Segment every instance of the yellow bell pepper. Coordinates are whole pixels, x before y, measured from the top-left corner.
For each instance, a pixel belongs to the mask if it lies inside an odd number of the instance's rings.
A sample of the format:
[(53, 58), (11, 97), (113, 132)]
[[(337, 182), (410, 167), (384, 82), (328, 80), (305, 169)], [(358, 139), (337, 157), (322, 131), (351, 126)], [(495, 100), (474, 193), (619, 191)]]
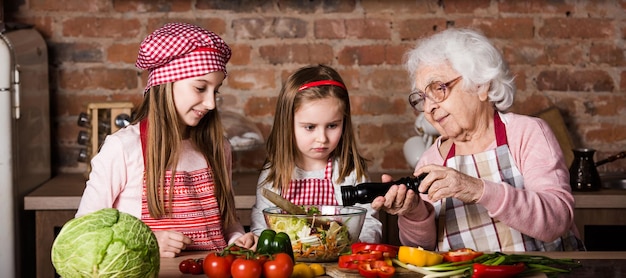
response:
[(421, 267), (434, 265), (442, 263), (443, 259), (443, 256), (437, 253), (429, 251), (419, 247), (400, 246), (398, 253), (398, 260), (405, 263)]

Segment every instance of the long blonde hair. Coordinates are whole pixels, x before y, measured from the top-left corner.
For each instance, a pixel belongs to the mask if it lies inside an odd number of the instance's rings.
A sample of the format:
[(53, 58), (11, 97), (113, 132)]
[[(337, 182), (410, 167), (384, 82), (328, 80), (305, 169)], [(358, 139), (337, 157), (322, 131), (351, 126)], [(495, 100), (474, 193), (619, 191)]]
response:
[(299, 91), (300, 86), (310, 82), (322, 80), (334, 80), (344, 84), (342, 78), (333, 68), (323, 65), (302, 67), (287, 79), (280, 92), (277, 102), (273, 125), (266, 144), (268, 155), (263, 170), (269, 170), (267, 177), (263, 180), (262, 184), (272, 182), (274, 188), (285, 190), (289, 184), (293, 170), (296, 166), (295, 160), (298, 153), (297, 145), (295, 141), (294, 120), (294, 113), (300, 108), (303, 103), (326, 98), (335, 98), (339, 100), (343, 108), (343, 127), (340, 142), (330, 156), (339, 158), (339, 175), (335, 183), (343, 182), (352, 171), (356, 170), (357, 181), (367, 176), (367, 165), (366, 160), (359, 152), (353, 129), (348, 91), (338, 86), (323, 86), (313, 87)]
[[(173, 177), (179, 158), (183, 136), (187, 131), (181, 130), (179, 124), (180, 120), (174, 104), (173, 95), (173, 83), (167, 83), (160, 85), (154, 86), (147, 92), (141, 105), (139, 106), (133, 123), (138, 123), (144, 119), (148, 121), (146, 148), (146, 152), (144, 156), (146, 190), (148, 207), (151, 217), (160, 218), (168, 216), (171, 212), (172, 203), (173, 181), (166, 185), (165, 178), (166, 171), (171, 170)], [(231, 161), (230, 146), (224, 135), (224, 131), (217, 108), (208, 112), (195, 127), (188, 127), (189, 138), (192, 143), (205, 158), (212, 172), (215, 185), (215, 193), (218, 203), (221, 217), (226, 227), (237, 221), (231, 182)], [(165, 186), (169, 186), (169, 196), (165, 196)]]

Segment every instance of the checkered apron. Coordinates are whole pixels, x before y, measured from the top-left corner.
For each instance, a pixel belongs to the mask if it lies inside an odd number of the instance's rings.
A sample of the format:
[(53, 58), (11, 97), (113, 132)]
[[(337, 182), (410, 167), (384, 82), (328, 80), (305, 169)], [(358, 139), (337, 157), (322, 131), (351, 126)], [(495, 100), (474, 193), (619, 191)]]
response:
[[(224, 237), (220, 212), (215, 192), (215, 186), (210, 167), (190, 172), (177, 172), (173, 179), (174, 183), (171, 210), (171, 215), (156, 219), (151, 217), (148, 208), (147, 202), (145, 180), (142, 193), (142, 207), (141, 220), (147, 224), (153, 231), (168, 230), (174, 230), (184, 234), (193, 240), (192, 244), (187, 246), (186, 250), (223, 250), (227, 245)], [(141, 121), (140, 126), (143, 153), (145, 154), (145, 135), (146, 121)], [(165, 180), (168, 185), (172, 179), (171, 171), (167, 171)], [(166, 186), (164, 196), (170, 196), (170, 187)]]
[(284, 197), (296, 205), (338, 205), (335, 195), (334, 189), (334, 185), (332, 181), (332, 159), (329, 159), (325, 170), (325, 176), (323, 179), (315, 178), (296, 179), (290, 181), (289, 187), (286, 192)]
[[(475, 250), (506, 251), (552, 251), (579, 250), (579, 241), (570, 230), (566, 236), (559, 238), (553, 242), (543, 242), (521, 233), (496, 219), (489, 217), (488, 212), (484, 207), (478, 204), (467, 204), (455, 198), (445, 198), (433, 204), (437, 213), (437, 223), (438, 237), (437, 250), (444, 251), (462, 248), (471, 248)], [(457, 170), (470, 176), (480, 178), (494, 182), (504, 182), (518, 189), (524, 189), (523, 178), (509, 150), (505, 127), (501, 119), (497, 111), (494, 119), (497, 148), (477, 154), (455, 156), (455, 145), (451, 148), (443, 165)]]

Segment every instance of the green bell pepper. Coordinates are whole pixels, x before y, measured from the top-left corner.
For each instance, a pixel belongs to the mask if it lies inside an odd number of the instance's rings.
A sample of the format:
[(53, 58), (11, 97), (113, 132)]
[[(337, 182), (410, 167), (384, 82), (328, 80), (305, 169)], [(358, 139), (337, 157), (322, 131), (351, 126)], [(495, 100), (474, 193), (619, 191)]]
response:
[(289, 255), (295, 262), (291, 241), (289, 237), (286, 233), (282, 232), (277, 233), (273, 230), (269, 229), (265, 229), (260, 235), (258, 241), (256, 251), (259, 254), (270, 254), (285, 253)]

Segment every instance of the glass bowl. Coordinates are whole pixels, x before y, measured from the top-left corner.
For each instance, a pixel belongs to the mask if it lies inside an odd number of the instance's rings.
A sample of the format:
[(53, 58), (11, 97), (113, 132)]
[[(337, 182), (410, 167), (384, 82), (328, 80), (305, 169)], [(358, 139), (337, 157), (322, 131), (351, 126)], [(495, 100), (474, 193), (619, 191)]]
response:
[(295, 260), (302, 262), (330, 262), (337, 261), (339, 255), (350, 250), (350, 245), (358, 240), (365, 218), (367, 210), (363, 208), (354, 206), (333, 206), (326, 205), (322, 206), (303, 206), (308, 213), (305, 215), (297, 215), (289, 214), (278, 207), (270, 207), (263, 210), (264, 217), (268, 227), (277, 232), (284, 232), (289, 235), (294, 253)]

